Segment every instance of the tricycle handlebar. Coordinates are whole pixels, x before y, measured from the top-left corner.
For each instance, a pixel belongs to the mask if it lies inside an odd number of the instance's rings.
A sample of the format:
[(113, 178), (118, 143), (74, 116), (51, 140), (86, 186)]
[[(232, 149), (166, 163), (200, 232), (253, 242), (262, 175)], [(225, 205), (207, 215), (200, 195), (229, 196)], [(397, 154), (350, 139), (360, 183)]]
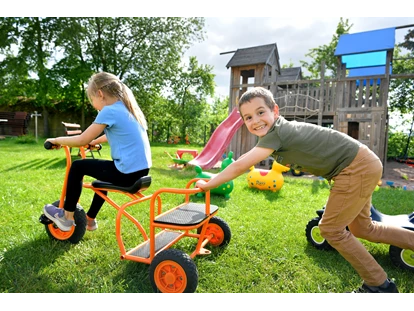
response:
[[(46, 141), (44, 144), (44, 148), (48, 150), (52, 149), (56, 149), (58, 145), (54, 144), (49, 141)], [(100, 144), (96, 145), (92, 145), (88, 144), (89, 145), (85, 145), (84, 148), (92, 150), (100, 150), (102, 149), (102, 145)]]
[(48, 150), (50, 149), (54, 149), (58, 146), (54, 144), (53, 145), (50, 141), (46, 141), (44, 144), (44, 148)]

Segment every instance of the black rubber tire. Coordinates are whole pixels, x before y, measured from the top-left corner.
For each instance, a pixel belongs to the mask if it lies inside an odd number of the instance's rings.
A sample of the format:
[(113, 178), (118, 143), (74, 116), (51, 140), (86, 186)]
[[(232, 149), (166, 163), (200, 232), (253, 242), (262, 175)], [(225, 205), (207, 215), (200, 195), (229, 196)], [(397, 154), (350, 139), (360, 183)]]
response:
[[(50, 238), (61, 241), (67, 241), (73, 244), (78, 244), (85, 234), (86, 230), (87, 219), (86, 218), (86, 214), (80, 204), (77, 205), (74, 215), (75, 223), (76, 225), (73, 232), (64, 232), (60, 230), (57, 226), (53, 224), (45, 225), (46, 232)], [(59, 206), (59, 200), (51, 203), (57, 207)]]
[(149, 276), (154, 292), (169, 293), (194, 293), (198, 285), (198, 271), (194, 262), (188, 254), (178, 249), (167, 249), (156, 255), (152, 261), (149, 268)]
[(291, 174), (294, 176), (303, 176), (304, 174), (305, 173), (299, 170), (290, 169)]
[(320, 233), (318, 225), (321, 218), (320, 217), (316, 217), (311, 220), (308, 223), (306, 227), (306, 236), (309, 243), (310, 243), (316, 248), (320, 250), (330, 250), (334, 248), (320, 235)]
[(398, 247), (391, 245), (390, 244), (389, 251), (389, 255), (391, 260), (394, 265), (405, 270), (409, 270), (414, 271), (414, 251), (407, 249), (402, 249)]
[[(206, 235), (208, 235), (212, 233), (214, 236), (212, 240), (211, 239), (209, 243), (207, 243), (213, 246), (222, 247), (228, 245), (231, 239), (231, 231), (229, 225), (221, 218), (217, 216), (213, 216), (210, 220), (208, 224), (207, 223)], [(200, 234), (202, 229), (201, 227), (197, 229), (197, 233)]]

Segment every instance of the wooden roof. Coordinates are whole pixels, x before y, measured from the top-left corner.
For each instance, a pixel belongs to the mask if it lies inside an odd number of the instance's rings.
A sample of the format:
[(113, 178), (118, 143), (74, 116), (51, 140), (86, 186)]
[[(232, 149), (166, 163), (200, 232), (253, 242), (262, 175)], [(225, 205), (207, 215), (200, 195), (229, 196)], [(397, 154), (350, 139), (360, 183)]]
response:
[(262, 64), (267, 64), (274, 65), (270, 63), (272, 53), (275, 53), (275, 58), (278, 63), (278, 67), (280, 67), (279, 60), (279, 56), (276, 43), (271, 44), (253, 47), (248, 48), (238, 49), (237, 50), (226, 66), (227, 68), (232, 67), (251, 65)]
[(293, 67), (291, 68), (283, 68), (282, 67), (280, 76), (278, 76), (277, 82), (294, 81), (302, 80), (302, 72), (301, 67)]

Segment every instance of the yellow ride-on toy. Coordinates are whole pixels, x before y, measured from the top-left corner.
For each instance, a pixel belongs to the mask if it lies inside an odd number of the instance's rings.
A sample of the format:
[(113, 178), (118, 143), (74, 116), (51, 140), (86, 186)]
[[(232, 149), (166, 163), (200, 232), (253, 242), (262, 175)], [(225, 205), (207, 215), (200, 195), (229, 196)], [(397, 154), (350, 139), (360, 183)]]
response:
[[(192, 188), (200, 178), (191, 179), (184, 188), (160, 188), (152, 194), (144, 195), (143, 192), (151, 185), (151, 176), (144, 176), (138, 180), (130, 187), (121, 187), (97, 180), (82, 183), (84, 188), (91, 189), (117, 210), (115, 229), (115, 233), (122, 259), (129, 260), (149, 265), (149, 276), (152, 287), (155, 292), (175, 293), (188, 292), (195, 292), (198, 285), (198, 271), (193, 259), (196, 255), (206, 255), (212, 252), (204, 247), (209, 244), (213, 246), (225, 246), (230, 242), (231, 232), (227, 223), (217, 216), (219, 207), (210, 204), (210, 191), (205, 192), (204, 203), (195, 203), (190, 201), (191, 196), (202, 191), (198, 188)], [(76, 225), (68, 232), (63, 232), (43, 214), (38, 219), (45, 226), (47, 234), (53, 239), (78, 243), (84, 236), (86, 229), (86, 215), (79, 203), (74, 215)], [(127, 250), (123, 238), (127, 233), (122, 231), (121, 222), (125, 217), (132, 222), (142, 237), (142, 242), (135, 247)], [(145, 230), (142, 224), (127, 211), (128, 207), (145, 202), (149, 203), (149, 235)], [(60, 199), (52, 204), (63, 209), (63, 203), (65, 198), (66, 182), (71, 164), (70, 148), (66, 146), (62, 146), (66, 154), (66, 174)], [(186, 236), (197, 240), (195, 250), (190, 254), (175, 248), (170, 248)], [(182, 203), (165, 211), (162, 206), (162, 197), (167, 194), (183, 197)], [(125, 203), (119, 205), (101, 191), (120, 193), (128, 197)], [(45, 149), (52, 149), (56, 147), (49, 142), (45, 142)], [(81, 148), (81, 156), (85, 157), (84, 149), (86, 146)]]

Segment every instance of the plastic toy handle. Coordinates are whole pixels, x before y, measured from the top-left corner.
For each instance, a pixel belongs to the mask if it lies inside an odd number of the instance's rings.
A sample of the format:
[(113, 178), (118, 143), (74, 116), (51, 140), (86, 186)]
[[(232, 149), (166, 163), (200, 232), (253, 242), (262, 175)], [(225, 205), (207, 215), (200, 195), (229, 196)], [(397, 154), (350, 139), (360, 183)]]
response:
[(53, 149), (54, 149), (58, 146), (54, 144), (53, 145), (50, 141), (46, 141), (44, 144), (44, 148), (48, 150)]

